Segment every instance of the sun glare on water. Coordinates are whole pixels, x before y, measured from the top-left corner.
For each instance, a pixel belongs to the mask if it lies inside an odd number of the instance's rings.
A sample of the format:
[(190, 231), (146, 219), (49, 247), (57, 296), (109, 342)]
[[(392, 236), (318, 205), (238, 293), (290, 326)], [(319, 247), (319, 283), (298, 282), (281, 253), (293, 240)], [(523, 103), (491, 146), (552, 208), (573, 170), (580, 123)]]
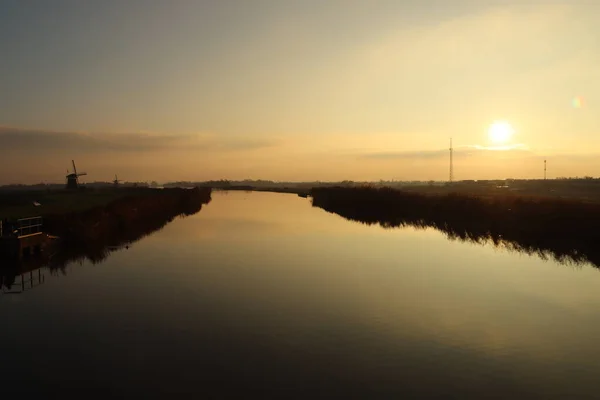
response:
[(513, 128), (508, 122), (504, 121), (494, 121), (488, 129), (488, 135), (491, 142), (495, 144), (503, 144), (508, 142), (511, 138), (514, 132)]

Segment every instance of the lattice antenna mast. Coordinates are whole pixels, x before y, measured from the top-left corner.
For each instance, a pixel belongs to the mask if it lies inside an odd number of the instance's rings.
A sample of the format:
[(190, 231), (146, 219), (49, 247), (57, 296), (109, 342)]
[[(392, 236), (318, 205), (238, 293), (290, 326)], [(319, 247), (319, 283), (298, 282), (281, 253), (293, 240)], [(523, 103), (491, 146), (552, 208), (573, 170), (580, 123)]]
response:
[(453, 149), (452, 138), (450, 138), (450, 143), (449, 154), (450, 158), (449, 173), (449, 182), (452, 183), (454, 179), (453, 162)]

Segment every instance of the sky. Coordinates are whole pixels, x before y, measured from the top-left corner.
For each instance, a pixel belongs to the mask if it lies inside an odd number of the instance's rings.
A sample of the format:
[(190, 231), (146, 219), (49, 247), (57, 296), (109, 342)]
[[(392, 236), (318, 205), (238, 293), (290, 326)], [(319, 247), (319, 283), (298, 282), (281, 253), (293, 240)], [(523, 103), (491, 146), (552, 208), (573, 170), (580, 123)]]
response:
[[(0, 148), (4, 149), (0, 168), (0, 183), (62, 182), (73, 158), (88, 181), (118, 179), (137, 181), (234, 179), (309, 180), (448, 180), (449, 142), (453, 137), (455, 179), (543, 178), (543, 160), (548, 159), (548, 176), (600, 176), (600, 2), (589, 0), (554, 1), (430, 0), (102, 0), (0, 0)], [(490, 140), (489, 130), (494, 121), (505, 121), (510, 131), (499, 141)]]

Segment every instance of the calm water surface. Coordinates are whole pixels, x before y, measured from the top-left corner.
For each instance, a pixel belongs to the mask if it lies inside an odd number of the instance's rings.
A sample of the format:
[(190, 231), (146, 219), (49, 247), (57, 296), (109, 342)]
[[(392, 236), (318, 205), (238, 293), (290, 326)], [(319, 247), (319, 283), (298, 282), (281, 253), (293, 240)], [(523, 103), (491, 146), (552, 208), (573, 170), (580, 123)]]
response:
[(290, 194), (221, 192), (198, 215), (178, 220), (129, 248), (113, 253), (103, 264), (72, 263), (63, 274), (44, 270), (45, 283), (20, 294), (0, 295), (0, 378), (3, 393), (126, 397), (230, 398), (235, 395), (286, 398), (399, 398), (403, 397), (482, 398), (600, 398), (600, 273), (595, 268), (566, 266), (485, 246), (449, 241), (435, 230), (389, 229), (358, 224), (310, 206), (310, 201)]

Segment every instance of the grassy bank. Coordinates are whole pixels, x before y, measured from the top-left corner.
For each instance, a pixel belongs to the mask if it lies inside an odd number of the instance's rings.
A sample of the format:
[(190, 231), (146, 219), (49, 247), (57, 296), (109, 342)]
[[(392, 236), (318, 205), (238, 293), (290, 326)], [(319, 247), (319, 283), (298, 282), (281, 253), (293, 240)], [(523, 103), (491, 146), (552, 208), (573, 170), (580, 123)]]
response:
[(100, 206), (89, 208), (82, 211), (75, 211), (46, 215), (44, 221), (44, 228), (46, 232), (61, 237), (61, 239), (73, 244), (82, 244), (99, 241), (104, 242), (109, 241), (133, 226), (138, 227), (143, 231), (148, 224), (153, 227), (154, 220), (167, 221), (179, 215), (190, 215), (199, 211), (203, 205), (211, 200), (211, 190), (206, 188), (182, 189), (173, 188), (158, 190), (147, 189), (133, 193), (128, 196), (120, 197)]
[[(35, 190), (0, 192), (0, 219), (6, 218), (13, 219), (41, 215), (45, 216), (83, 211), (89, 209), (106, 205), (118, 199), (136, 196), (152, 196), (157, 190), (146, 188), (103, 188), (101, 189), (88, 189), (75, 191), (67, 190)], [(34, 205), (34, 201), (39, 204), (39, 206)]]
[(352, 220), (370, 224), (379, 224), (384, 227), (394, 227), (411, 226), (421, 228), (433, 228), (443, 232), (450, 238), (480, 243), (490, 242), (514, 250), (554, 258), (560, 262), (588, 262), (600, 267), (600, 204), (540, 197), (507, 196), (481, 197), (454, 193), (435, 195), (407, 192), (386, 188), (352, 188), (330, 187), (312, 189), (313, 205)]
[(33, 257), (21, 260), (4, 260), (0, 265), (0, 287), (4, 284), (9, 290), (15, 281), (15, 277), (19, 274), (47, 266), (54, 270), (62, 270), (70, 261), (87, 260), (93, 263), (102, 262), (110, 253), (133, 243), (159, 230), (179, 216), (191, 215), (200, 211), (202, 206), (211, 201), (211, 190), (206, 188), (196, 189), (168, 189), (152, 192), (140, 192), (135, 196), (122, 197), (103, 206), (95, 207), (86, 211), (52, 215), (46, 218), (46, 230), (51, 233), (60, 236), (48, 252), (38, 257)]

